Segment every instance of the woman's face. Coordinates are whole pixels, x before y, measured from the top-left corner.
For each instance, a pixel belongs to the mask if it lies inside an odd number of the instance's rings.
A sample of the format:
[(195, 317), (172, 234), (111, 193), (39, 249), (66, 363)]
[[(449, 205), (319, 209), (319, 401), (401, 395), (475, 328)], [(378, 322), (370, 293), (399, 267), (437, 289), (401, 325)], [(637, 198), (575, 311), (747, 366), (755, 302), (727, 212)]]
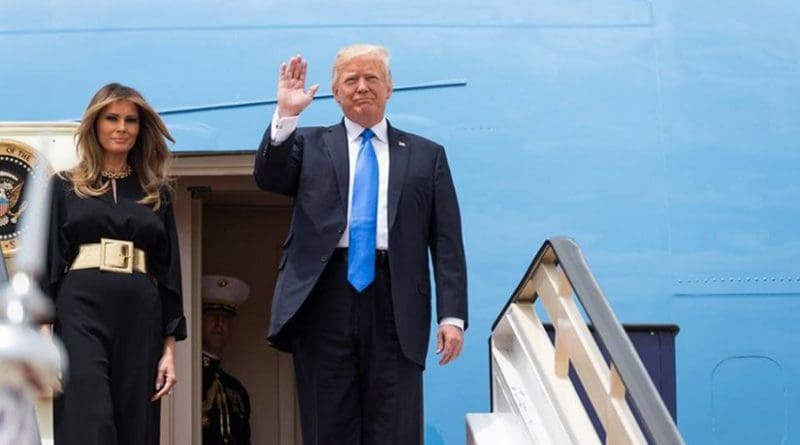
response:
[(96, 130), (101, 147), (108, 153), (121, 154), (127, 154), (133, 147), (137, 139), (140, 127), (138, 108), (133, 102), (126, 100), (121, 100), (111, 103), (101, 111), (96, 124)]

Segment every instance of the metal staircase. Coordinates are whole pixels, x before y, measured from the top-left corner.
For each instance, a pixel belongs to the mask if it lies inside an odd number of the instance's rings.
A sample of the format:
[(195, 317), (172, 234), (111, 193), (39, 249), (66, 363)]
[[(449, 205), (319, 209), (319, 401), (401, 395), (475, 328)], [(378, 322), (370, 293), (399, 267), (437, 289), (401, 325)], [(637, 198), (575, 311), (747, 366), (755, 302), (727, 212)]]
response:
[[(572, 367), (600, 423), (608, 445), (646, 444), (683, 445), (683, 440), (637, 353), (594, 278), (577, 244), (569, 238), (553, 238), (544, 243), (519, 285), (494, 323), (490, 340), (492, 414), (467, 414), (467, 444), (475, 445), (526, 444), (601, 444), (601, 439), (579, 397), (578, 390), (569, 377)], [(540, 314), (550, 320), (555, 330), (555, 341), (550, 341)], [(592, 337), (588, 324), (593, 325), (596, 335)], [(601, 353), (602, 346), (608, 360)]]

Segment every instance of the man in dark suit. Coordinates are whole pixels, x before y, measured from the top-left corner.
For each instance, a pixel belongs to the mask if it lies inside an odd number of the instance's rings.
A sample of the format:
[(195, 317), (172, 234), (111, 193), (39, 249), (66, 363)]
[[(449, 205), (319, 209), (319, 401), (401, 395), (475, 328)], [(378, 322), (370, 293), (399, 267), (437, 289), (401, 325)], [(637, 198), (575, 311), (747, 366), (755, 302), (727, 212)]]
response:
[(293, 352), (304, 443), (309, 444), (414, 444), (422, 443), (422, 380), (431, 322), (431, 292), (428, 251), (435, 269), (439, 364), (445, 365), (460, 355), (467, 318), (466, 269), (457, 199), (443, 146), (390, 126), (384, 111), (393, 90), (387, 49), (372, 45), (355, 45), (340, 50), (334, 62), (332, 92), (344, 115), (343, 121), (330, 127), (297, 128), (298, 115), (310, 104), (319, 85), (306, 86), (307, 63), (299, 54), (281, 65), (277, 93), (278, 105), (256, 155), (254, 176), (260, 188), (294, 197), (293, 219), (283, 247), (273, 301), (269, 340), (274, 347)]

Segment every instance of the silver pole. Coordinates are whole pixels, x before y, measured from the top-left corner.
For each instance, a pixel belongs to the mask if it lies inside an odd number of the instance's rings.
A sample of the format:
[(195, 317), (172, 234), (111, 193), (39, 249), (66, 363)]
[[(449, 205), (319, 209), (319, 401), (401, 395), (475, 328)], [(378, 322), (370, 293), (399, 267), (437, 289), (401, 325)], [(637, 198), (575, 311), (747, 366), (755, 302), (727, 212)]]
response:
[(45, 338), (35, 329), (34, 324), (49, 318), (52, 313), (52, 305), (39, 287), (36, 279), (44, 272), (49, 214), (48, 173), (44, 163), (50, 151), (52, 138), (45, 134), (38, 149), (40, 156), (27, 179), (23, 196), (27, 209), (20, 222), (21, 228), (14, 271), (9, 275), (4, 258), (0, 254), (0, 445), (32, 445), (41, 443), (34, 406), (35, 397), (49, 393), (66, 368), (66, 354), (57, 338)]

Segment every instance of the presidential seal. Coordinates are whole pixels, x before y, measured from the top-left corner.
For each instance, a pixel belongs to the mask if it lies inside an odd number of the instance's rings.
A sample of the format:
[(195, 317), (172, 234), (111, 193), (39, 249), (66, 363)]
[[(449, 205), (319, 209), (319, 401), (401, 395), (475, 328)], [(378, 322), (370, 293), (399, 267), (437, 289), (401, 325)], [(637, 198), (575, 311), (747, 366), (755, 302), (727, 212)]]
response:
[[(0, 139), (0, 246), (5, 257), (10, 257), (17, 249), (17, 239), (20, 234), (20, 220), (28, 207), (24, 199), (25, 183), (35, 177), (36, 172), (34, 168), (40, 157), (36, 150), (28, 145), (18, 141), (5, 139)], [(52, 169), (45, 159), (41, 161), (45, 163), (45, 174), (52, 175)]]

